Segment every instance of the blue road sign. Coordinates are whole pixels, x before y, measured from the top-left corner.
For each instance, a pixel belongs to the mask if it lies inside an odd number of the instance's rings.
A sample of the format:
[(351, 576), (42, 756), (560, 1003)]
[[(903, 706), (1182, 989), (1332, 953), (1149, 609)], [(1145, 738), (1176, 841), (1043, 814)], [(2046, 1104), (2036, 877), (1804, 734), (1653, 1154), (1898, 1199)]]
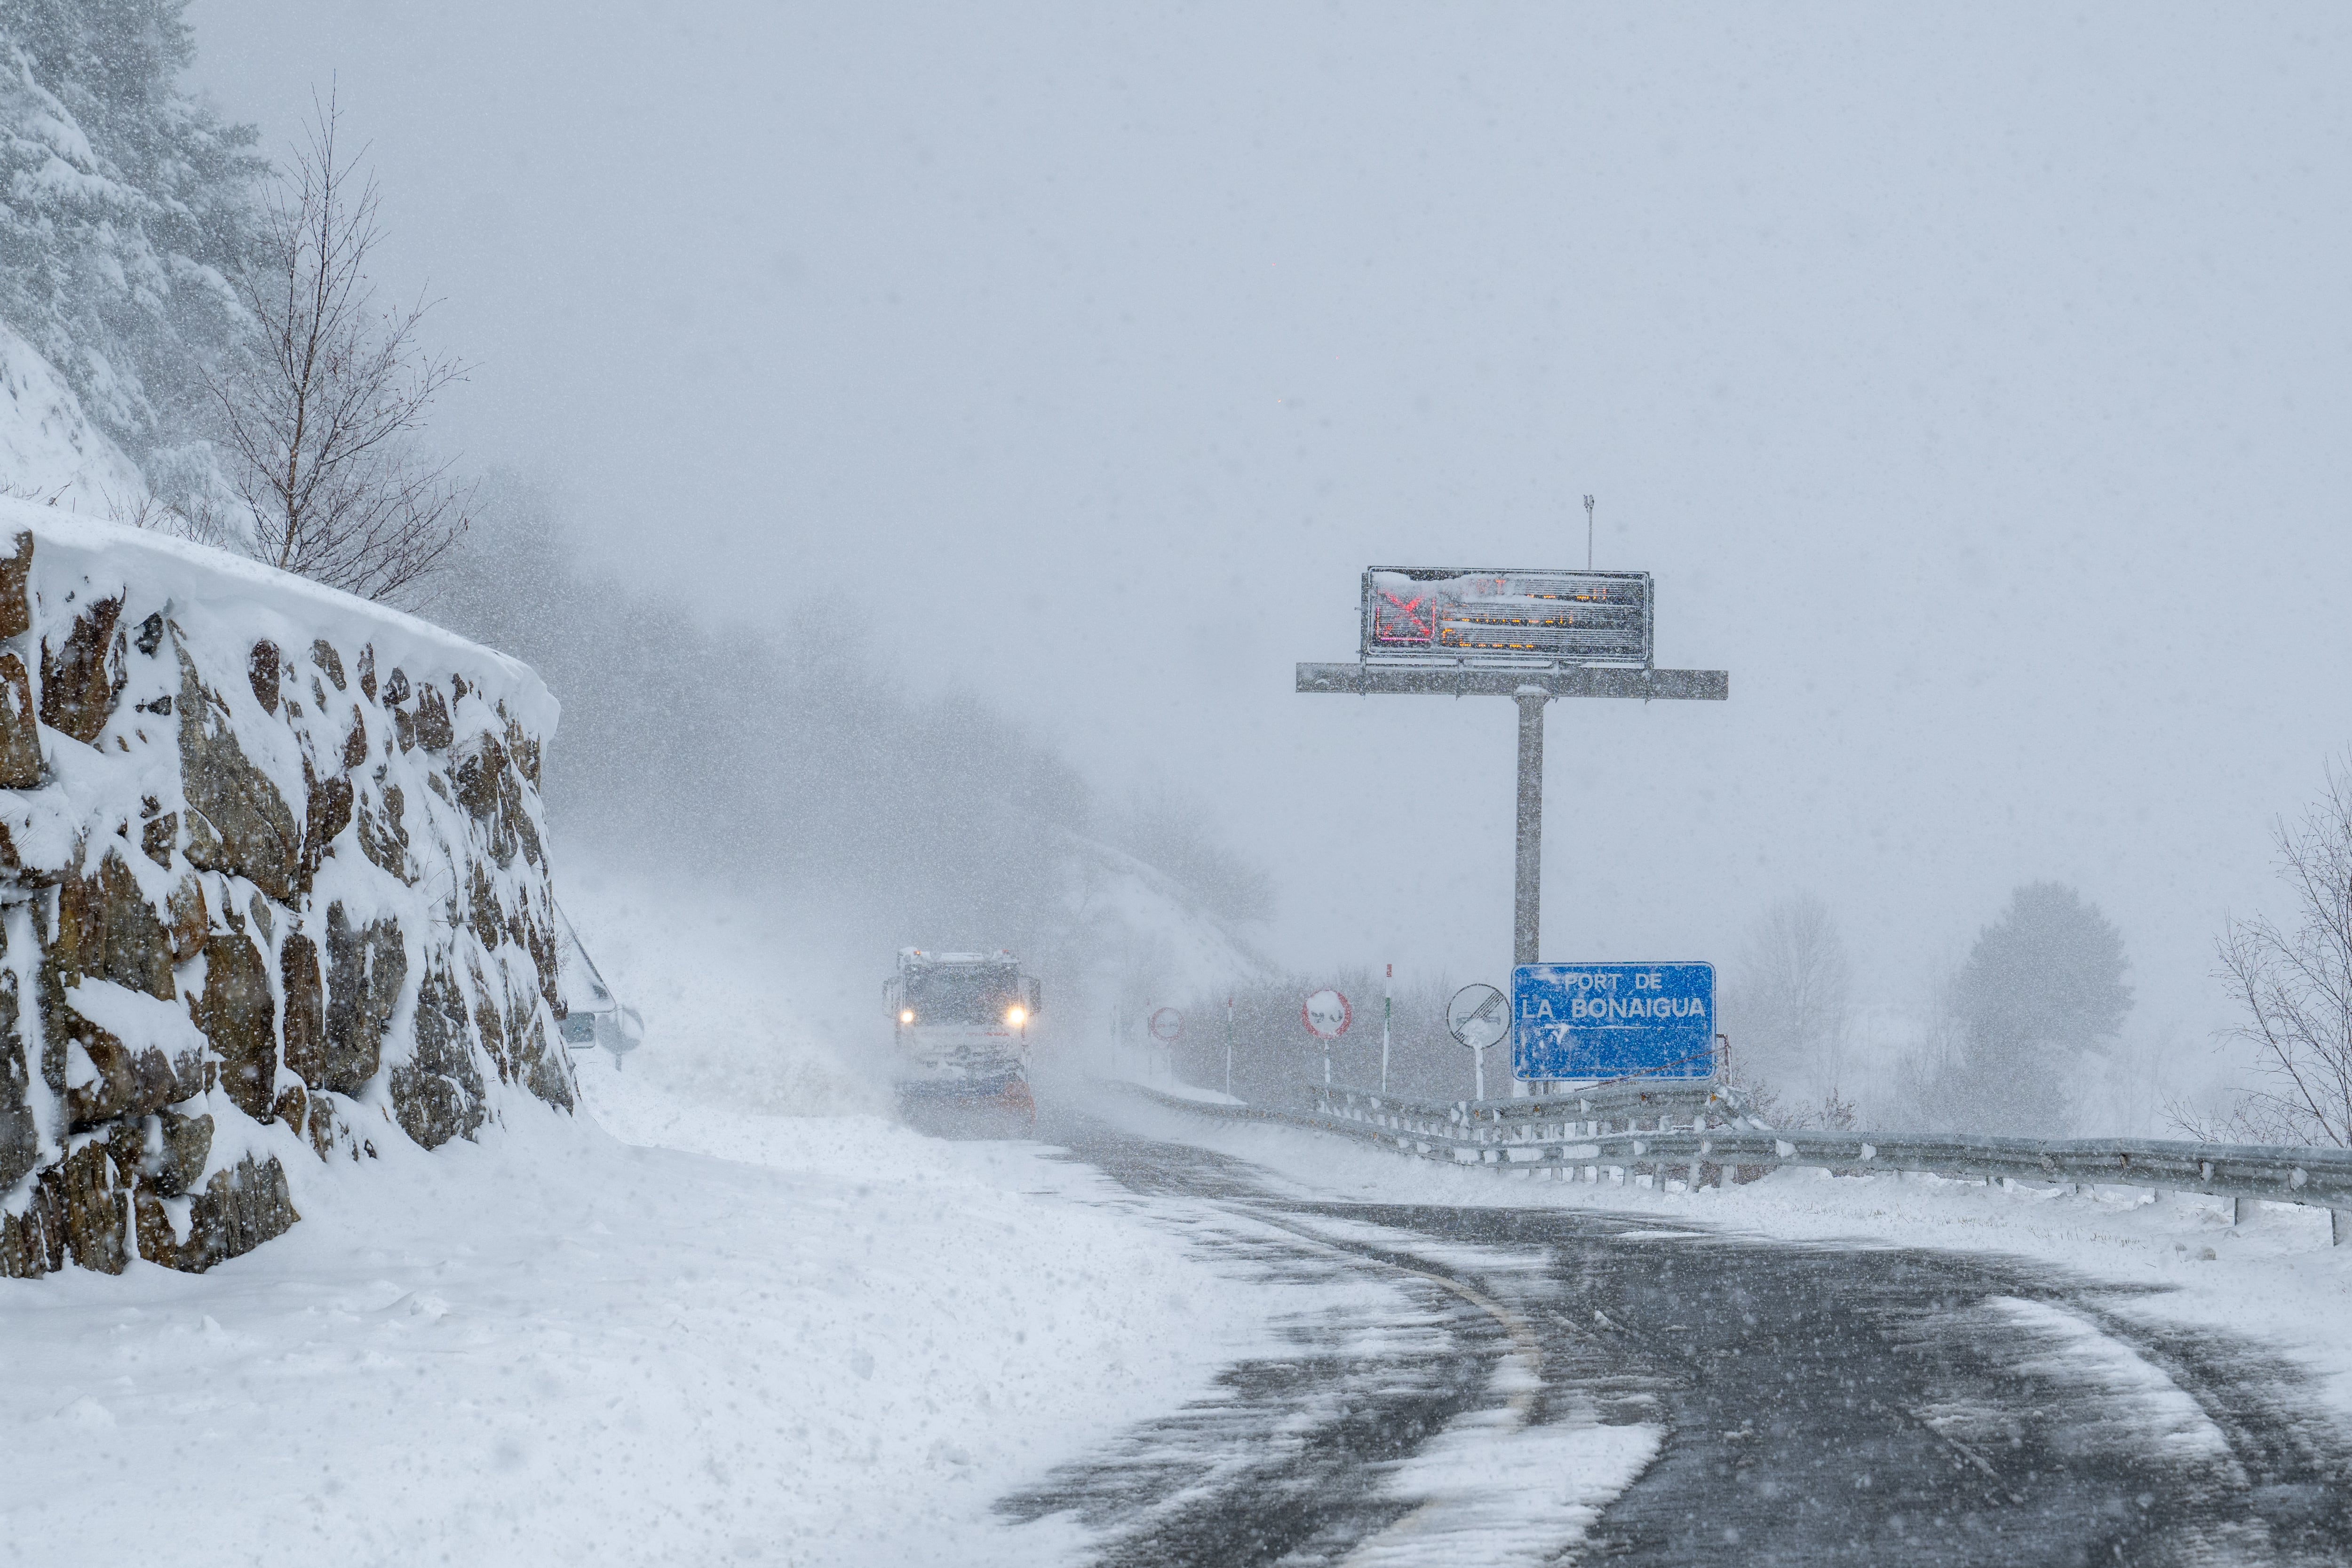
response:
[(1609, 1079), (1636, 1075), (1664, 1079), (1706, 1079), (1714, 1075), (1715, 971), (1706, 963), (1525, 964), (1513, 969), (1513, 1073), (1520, 1079)]

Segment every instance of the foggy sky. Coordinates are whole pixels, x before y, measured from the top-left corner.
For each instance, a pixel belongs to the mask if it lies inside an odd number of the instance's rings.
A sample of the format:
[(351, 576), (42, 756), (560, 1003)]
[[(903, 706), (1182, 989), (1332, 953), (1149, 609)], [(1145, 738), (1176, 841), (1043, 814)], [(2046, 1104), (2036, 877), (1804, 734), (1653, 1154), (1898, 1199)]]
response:
[(2063, 878), (2104, 907), (2128, 941), (2144, 1027), (2176, 1019), (2198, 1041), (2226, 1009), (2205, 972), (2221, 913), (2272, 900), (2267, 821), (2301, 807), (2352, 734), (2347, 670), (2347, 105), (2352, 21), (2326, 6), (1885, 6), (706, 5), (198, 0), (199, 82), (281, 146), (331, 72), (383, 175), (393, 277), (446, 297), (437, 331), (479, 366), (438, 427), (475, 465), (514, 465), (556, 484), (602, 551), (737, 616), (814, 594), (929, 686), (972, 685), (1066, 748), (1110, 790), (1163, 774), (1202, 795), (1281, 882), (1277, 954), (1502, 981), (1509, 946), (1511, 704), (1292, 695), (1293, 662), (1352, 655), (1356, 574), (1367, 563), (1581, 564), (1584, 491), (1600, 497), (1598, 564), (1656, 574), (1660, 662), (1731, 670), (1728, 705), (1559, 703), (1550, 719), (1545, 957), (1733, 959), (1747, 921), (1790, 890), (1818, 891), (1844, 924), (1865, 999), (1907, 1004), (2022, 879)]

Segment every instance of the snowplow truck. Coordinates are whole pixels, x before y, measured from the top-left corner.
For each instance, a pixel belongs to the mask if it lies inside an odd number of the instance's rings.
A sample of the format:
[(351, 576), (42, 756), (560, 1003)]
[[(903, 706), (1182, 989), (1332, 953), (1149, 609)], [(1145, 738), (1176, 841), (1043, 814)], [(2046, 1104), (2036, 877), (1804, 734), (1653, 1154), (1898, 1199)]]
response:
[(938, 952), (909, 947), (899, 951), (897, 973), (885, 988), (895, 1031), (890, 1076), (902, 1099), (935, 1098), (994, 1104), (1026, 1116), (1034, 1113), (1028, 1085), (1031, 1027), (1042, 1003), (1037, 979), (1024, 973), (1013, 952)]

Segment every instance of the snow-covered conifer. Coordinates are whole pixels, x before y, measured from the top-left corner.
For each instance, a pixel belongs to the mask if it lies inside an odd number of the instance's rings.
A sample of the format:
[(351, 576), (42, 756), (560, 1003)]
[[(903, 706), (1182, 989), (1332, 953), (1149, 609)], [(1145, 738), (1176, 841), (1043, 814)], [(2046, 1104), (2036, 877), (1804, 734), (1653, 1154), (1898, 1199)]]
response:
[(250, 255), (257, 234), (255, 188), (268, 164), (255, 153), (256, 131), (225, 121), (180, 85), (194, 50), (184, 0), (14, 0), (0, 11), (0, 318), (32, 343), (71, 387), (89, 417), (140, 465), (156, 491), (173, 497), (209, 484), (214, 464), (202, 436), (211, 414), (204, 374), (234, 353), (247, 328), (227, 279)]

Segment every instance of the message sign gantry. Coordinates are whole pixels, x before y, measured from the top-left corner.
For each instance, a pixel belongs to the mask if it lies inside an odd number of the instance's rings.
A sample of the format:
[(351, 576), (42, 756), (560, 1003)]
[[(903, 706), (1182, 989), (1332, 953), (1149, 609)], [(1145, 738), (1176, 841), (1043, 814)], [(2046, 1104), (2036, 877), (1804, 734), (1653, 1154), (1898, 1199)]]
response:
[(1647, 700), (1726, 700), (1729, 692), (1727, 670), (1659, 669), (1654, 665), (1654, 592), (1649, 573), (1522, 568), (1372, 566), (1360, 577), (1360, 647), (1356, 661), (1298, 664), (1296, 689), (1303, 694), (1509, 696), (1518, 706), (1513, 966), (1535, 964), (1539, 957), (1543, 724), (1545, 705), (1557, 698), (1612, 698)]

